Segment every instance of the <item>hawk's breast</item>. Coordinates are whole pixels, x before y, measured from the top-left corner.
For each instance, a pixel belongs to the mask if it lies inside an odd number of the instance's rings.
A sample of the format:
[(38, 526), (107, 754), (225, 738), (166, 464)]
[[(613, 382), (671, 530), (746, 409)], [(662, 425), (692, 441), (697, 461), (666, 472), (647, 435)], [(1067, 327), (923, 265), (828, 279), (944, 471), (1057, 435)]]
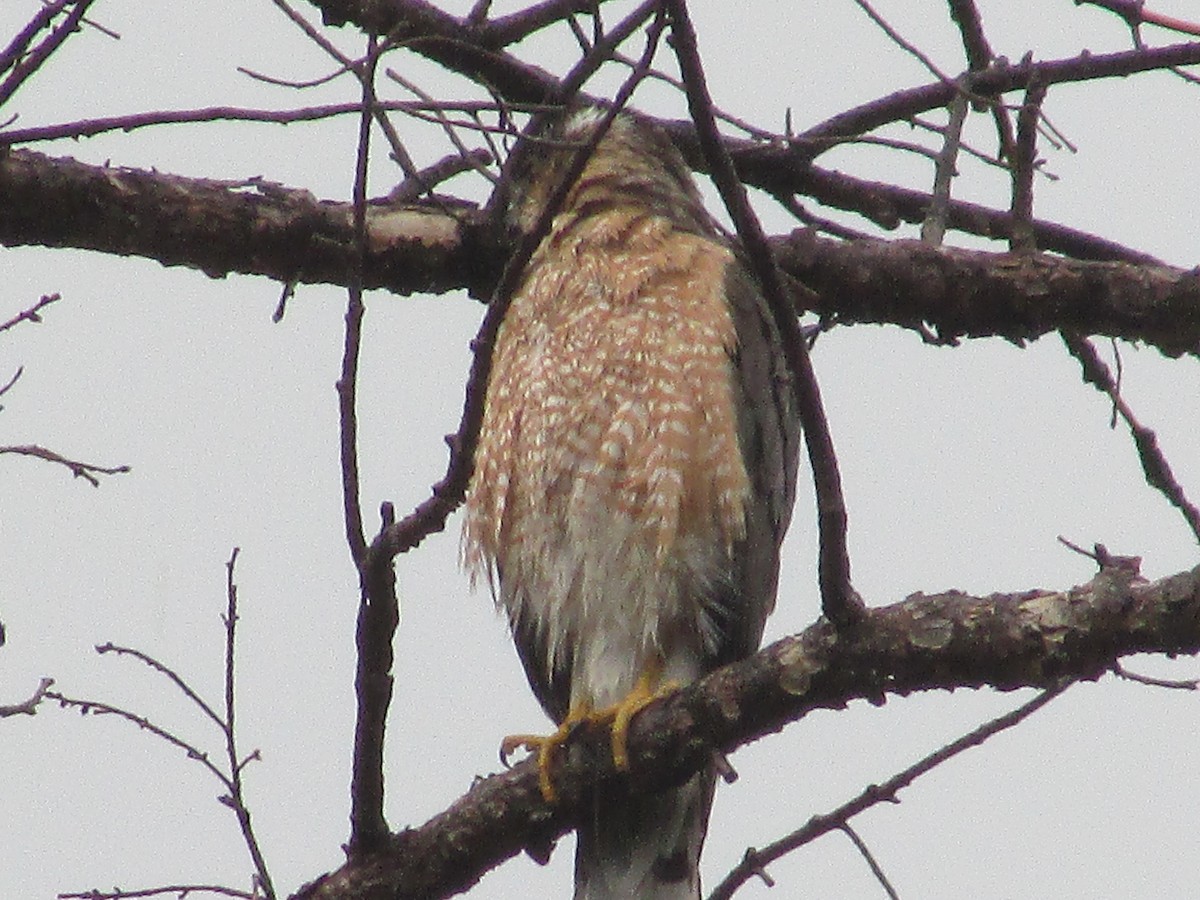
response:
[(499, 573), (501, 599), (511, 619), (532, 621), (533, 648), (548, 672), (569, 671), (571, 702), (605, 703), (623, 696), (654, 657), (663, 662), (667, 677), (691, 681), (716, 635), (701, 598), (729, 576), (732, 547), (743, 536), (749, 483), (739, 443), (732, 384), (736, 335), (722, 286), (733, 255), (724, 246), (634, 208), (618, 208), (579, 219), (563, 213), (536, 254), (499, 330), (467, 506), (463, 553), (471, 570)]

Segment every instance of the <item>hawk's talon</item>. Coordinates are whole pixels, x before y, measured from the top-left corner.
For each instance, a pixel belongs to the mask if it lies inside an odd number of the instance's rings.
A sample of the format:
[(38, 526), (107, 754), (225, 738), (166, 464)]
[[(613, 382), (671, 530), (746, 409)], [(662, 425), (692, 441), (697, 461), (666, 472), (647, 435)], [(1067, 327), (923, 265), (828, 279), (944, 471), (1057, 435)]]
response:
[(549, 735), (517, 734), (505, 737), (501, 742), (500, 755), (502, 763), (508, 766), (507, 757), (517, 749), (525, 749), (536, 754), (537, 762), (539, 788), (544, 801), (549, 804), (555, 804), (559, 798), (551, 777), (551, 770), (554, 754), (567, 740), (581, 722), (591, 717), (590, 707), (582, 707), (571, 711), (555, 732)]
[(536, 751), (545, 739), (543, 736), (530, 734), (516, 734), (507, 736), (502, 740), (499, 750), (499, 757), (502, 764), (507, 768), (511, 768), (508, 757), (518, 750), (523, 749), (530, 752)]
[(628, 749), (628, 731), (633, 717), (648, 705), (674, 692), (681, 686), (678, 682), (669, 681), (652, 688), (660, 673), (652, 668), (640, 676), (635, 686), (625, 698), (604, 712), (612, 716), (613, 720), (611, 728), (612, 754), (614, 766), (619, 772), (628, 772), (630, 767)]

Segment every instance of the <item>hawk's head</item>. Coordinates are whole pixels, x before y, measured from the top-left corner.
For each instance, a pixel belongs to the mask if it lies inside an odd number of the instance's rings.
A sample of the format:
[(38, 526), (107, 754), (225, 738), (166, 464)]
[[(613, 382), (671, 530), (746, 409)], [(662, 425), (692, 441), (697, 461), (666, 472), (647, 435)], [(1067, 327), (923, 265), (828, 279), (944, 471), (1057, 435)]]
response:
[(643, 207), (647, 212), (669, 218), (681, 228), (711, 235), (715, 227), (704, 207), (686, 162), (665, 132), (643, 115), (627, 110), (620, 112), (597, 141), (598, 132), (604, 127), (608, 109), (591, 105), (573, 108), (549, 117), (544, 126), (524, 138), (510, 157), (506, 173), (507, 186), (506, 222), (523, 234), (533, 231), (560, 183), (567, 177), (581, 153), (587, 155), (585, 165), (557, 212), (591, 213), (603, 207), (580, 209), (583, 204), (617, 203)]

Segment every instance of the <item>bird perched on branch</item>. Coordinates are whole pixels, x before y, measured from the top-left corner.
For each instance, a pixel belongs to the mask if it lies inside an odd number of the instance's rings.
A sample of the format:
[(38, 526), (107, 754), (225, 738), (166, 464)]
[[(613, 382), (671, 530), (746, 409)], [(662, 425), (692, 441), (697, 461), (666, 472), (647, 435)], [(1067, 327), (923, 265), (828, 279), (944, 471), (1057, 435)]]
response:
[[(549, 738), (514, 737), (506, 743), (538, 749), (543, 794), (554, 800), (553, 758), (575, 724), (590, 718), (612, 728), (615, 767), (628, 768), (625, 734), (633, 714), (656, 696), (755, 651), (775, 599), (781, 544), (793, 503), (799, 438), (792, 382), (774, 321), (758, 287), (705, 209), (684, 160), (665, 134), (642, 116), (622, 112), (596, 143), (605, 110), (584, 107), (558, 117), (510, 173), (509, 223), (522, 232), (532, 232), (581, 149), (596, 145), (529, 263), (497, 335), (466, 511), (463, 560), (471, 572), (489, 578), (507, 615), (530, 685), (560, 731)], [(579, 826), (575, 894), (578, 900), (699, 897), (699, 862), (716, 776), (711, 767), (681, 787), (653, 796), (618, 785), (598, 796)]]

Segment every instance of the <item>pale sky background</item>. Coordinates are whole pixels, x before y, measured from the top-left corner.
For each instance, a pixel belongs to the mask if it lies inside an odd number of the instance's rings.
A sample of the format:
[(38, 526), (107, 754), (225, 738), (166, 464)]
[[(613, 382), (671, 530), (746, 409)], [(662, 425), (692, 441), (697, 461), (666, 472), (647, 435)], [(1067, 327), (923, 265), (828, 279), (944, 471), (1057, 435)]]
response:
[[(340, 864), (347, 826), (356, 589), (340, 512), (335, 396), (345, 291), (301, 285), (281, 325), (271, 324), (280, 286), (258, 277), (211, 279), (196, 271), (75, 251), (0, 249), (0, 321), (49, 292), (63, 293), (43, 321), (0, 334), (0, 384), (21, 364), (26, 374), (2, 400), (0, 444), (38, 443), (87, 462), (133, 467), (93, 488), (47, 462), (0, 455), (0, 613), (9, 641), (0, 650), (0, 704), (23, 700), (45, 675), (63, 692), (131, 707), (221, 756), (220, 734), (166, 682), (138, 664), (93, 653), (106, 640), (139, 648), (172, 665), (215, 705), (221, 701), (225, 561), (240, 546), (239, 716), (242, 747), (263, 753), (245, 772), (254, 819), (280, 895)], [(1142, 557), (1150, 579), (1193, 567), (1198, 549), (1180, 517), (1143, 481), (1128, 432), (1108, 430), (1108, 408), (1053, 336), (1022, 350), (992, 339), (939, 350), (896, 328), (858, 327), (822, 337), (815, 356), (846, 484), (856, 587), (874, 606), (895, 602), (914, 591), (1067, 588), (1092, 576), (1090, 563), (1057, 545), (1056, 534)], [(1194, 894), (1200, 860), (1200, 772), (1192, 749), (1200, 714), (1195, 695), (1117, 682), (1079, 685), (1021, 726), (958, 758), (854, 823), (903, 898), (1181, 897)], [(44, 708), (35, 716), (0, 720), (0, 898), (50, 898), (60, 891), (217, 882), (248, 888), (251, 867), (218, 783), (181, 753), (124, 722)], [(402, 611), (387, 759), (389, 824), (422, 823), (499, 765), (495, 749), (505, 733), (546, 730), (501, 620), (457, 568), (459, 518), (397, 565)], [(22, 126), (101, 115), (221, 104), (286, 108), (358, 97), (350, 79), (301, 95), (240, 76), (235, 66), (302, 80), (328, 72), (327, 59), (267, 2), (102, 0), (90, 15), (123, 37), (81, 33), (3, 110)], [(1036, 213), (1149, 251), (1174, 265), (1197, 265), (1198, 86), (1155, 74), (1051, 90), (1046, 112), (1080, 149), (1076, 155), (1041, 147), (1059, 181), (1038, 180)], [(1033, 694), (959, 690), (815, 714), (732, 757), (741, 781), (719, 791), (703, 868), (709, 887), (752, 845), (762, 845)], [(693, 10), (713, 92), (724, 107), (765, 127), (781, 128), (786, 107), (799, 131), (841, 109), (931, 78), (849, 2), (695, 2)], [(362, 504), (372, 531), (381, 499), (403, 512), (424, 498), (446, 464), (442, 435), (456, 427), (479, 305), (459, 295), (419, 299), (369, 294), (360, 389)], [(37, 147), (51, 154), (221, 179), (260, 176), (336, 200), (350, 197), (356, 121), (296, 126), (216, 125), (159, 128)], [(1195, 360), (1165, 361), (1156, 350), (1124, 347), (1125, 394), (1195, 499), (1200, 495), (1200, 371)], [(1025, 3), (981, 2), (992, 46), (1011, 59), (1126, 49), (1129, 35), (1113, 16), (1063, 0)], [(835, 833), (770, 867), (779, 887), (747, 886), (744, 897), (868, 898), (885, 896), (845, 837)], [(814, 512), (807, 483), (801, 489), (769, 640), (804, 628), (816, 617)], [(565, 838), (547, 868), (520, 857), (486, 877), (472, 897), (569, 897), (573, 838)], [(942, 1), (882, 0), (877, 7), (951, 74), (961, 70), (961, 48)], [(929, 187), (929, 161), (876, 150), (845, 150), (822, 161), (863, 176)], [(1005, 205), (1006, 177), (965, 162), (956, 196)], [(457, 88), (421, 61), (398, 55), (386, 61), (441, 97)], [(447, 152), (437, 133), (397, 119), (419, 163)], [(1197, 660), (1130, 659), (1134, 670), (1175, 678), (1200, 676)], [(537, 39), (535, 63), (560, 69), (574, 54), (563, 34)], [(4, 42), (38, 7), (36, 0), (2, 0), (0, 34)], [(681, 117), (682, 99), (654, 86), (635, 96), (635, 106)], [(399, 180), (378, 142), (372, 194)], [(969, 135), (990, 150), (989, 120), (976, 116)], [(1194, 4), (1163, 0), (1153, 8), (1194, 18)], [(792, 226), (763, 203), (769, 231)], [(363, 41), (344, 28), (338, 43), (357, 53)]]

